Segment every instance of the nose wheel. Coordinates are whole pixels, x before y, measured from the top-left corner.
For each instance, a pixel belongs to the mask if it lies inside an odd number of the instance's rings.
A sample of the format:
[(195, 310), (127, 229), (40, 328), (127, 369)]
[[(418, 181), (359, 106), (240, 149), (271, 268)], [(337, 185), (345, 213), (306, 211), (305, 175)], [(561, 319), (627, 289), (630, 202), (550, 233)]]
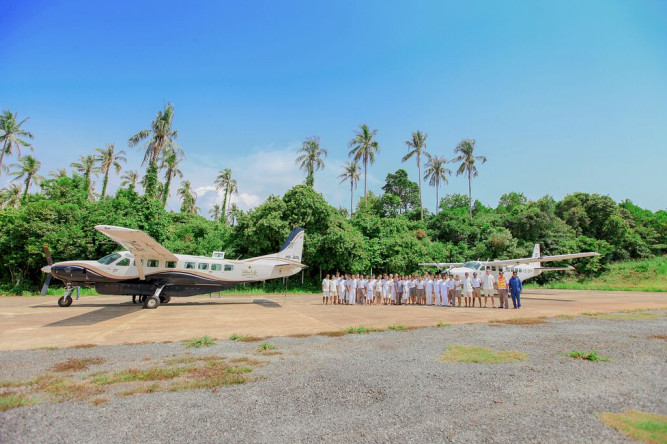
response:
[(68, 295), (60, 297), (58, 300), (58, 305), (61, 307), (69, 307), (72, 303), (73, 301), (70, 295), (68, 293)]

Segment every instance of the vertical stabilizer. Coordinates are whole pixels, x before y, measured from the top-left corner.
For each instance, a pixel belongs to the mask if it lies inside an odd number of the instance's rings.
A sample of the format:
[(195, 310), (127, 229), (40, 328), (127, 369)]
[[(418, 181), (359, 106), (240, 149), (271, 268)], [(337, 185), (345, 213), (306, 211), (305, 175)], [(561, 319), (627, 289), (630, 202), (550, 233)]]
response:
[[(533, 253), (531, 257), (534, 258), (541, 258), (541, 254), (540, 243), (535, 243)], [(540, 267), (540, 262), (533, 262), (528, 264), (529, 266), (536, 267)]]
[(282, 258), (291, 260), (296, 261), (300, 263), (302, 258), (303, 245), (305, 232), (303, 228), (297, 228), (292, 231), (280, 250), (277, 254), (277, 256)]

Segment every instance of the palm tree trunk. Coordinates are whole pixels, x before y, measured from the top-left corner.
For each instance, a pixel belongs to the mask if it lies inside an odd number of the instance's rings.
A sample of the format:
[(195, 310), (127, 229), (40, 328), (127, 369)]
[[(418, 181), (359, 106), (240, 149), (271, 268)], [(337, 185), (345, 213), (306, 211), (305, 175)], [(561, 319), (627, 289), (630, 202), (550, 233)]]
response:
[(423, 212), (422, 193), (421, 174), (421, 167), (419, 153), (417, 157), (418, 163), (419, 183), (420, 206), (421, 215), (421, 219), (423, 222)]
[(22, 198), (22, 199), (24, 202), (28, 193), (29, 188), (32, 177), (31, 175), (28, 175), (25, 182), (25, 189)]
[(102, 200), (105, 196), (107, 186), (108, 182), (108, 172), (109, 174), (108, 168), (107, 171), (105, 173), (101, 194), (101, 196)]
[(350, 180), (351, 184), (351, 189), (350, 208), (350, 218), (352, 217), (353, 211), (353, 190), (354, 180), (352, 179)]
[(225, 189), (225, 193), (223, 201), (223, 205), (222, 214), (220, 218), (220, 220), (226, 223), (227, 222), (226, 217), (227, 196), (228, 195), (229, 185), (227, 185), (227, 187)]
[(469, 190), (469, 215), (472, 220), (472, 207), (471, 188), (471, 179), (470, 172), (468, 172)]
[(439, 198), (438, 194), (439, 182), (436, 182), (436, 200), (435, 215), (437, 215), (439, 210)]
[(5, 144), (4, 142), (1, 152), (0, 150), (0, 175), (2, 171), (2, 166), (4, 155), (6, 150), (6, 146), (7, 144), (5, 140)]
[(166, 207), (167, 200), (169, 195), (169, 191), (171, 179), (171, 173), (168, 171), (165, 179), (165, 183), (163, 191), (162, 202), (163, 202), (163, 206)]
[(368, 157), (366, 156), (364, 156), (364, 198), (366, 201), (367, 197), (367, 169)]

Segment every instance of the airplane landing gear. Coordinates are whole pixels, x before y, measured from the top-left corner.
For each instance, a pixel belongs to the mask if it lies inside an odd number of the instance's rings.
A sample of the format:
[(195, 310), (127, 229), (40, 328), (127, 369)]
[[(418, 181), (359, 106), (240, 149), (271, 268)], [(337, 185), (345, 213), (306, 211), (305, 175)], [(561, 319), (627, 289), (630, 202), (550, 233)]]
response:
[(74, 290), (73, 288), (66, 288), (65, 291), (64, 295), (58, 299), (58, 305), (61, 307), (70, 307), (73, 301), (71, 295)]
[(164, 296), (160, 296), (159, 298), (161, 303), (164, 304), (169, 303), (171, 298), (172, 297)]
[(160, 304), (162, 298), (160, 294), (164, 288), (164, 285), (158, 287), (153, 296), (142, 296), (143, 308), (146, 309), (156, 309)]

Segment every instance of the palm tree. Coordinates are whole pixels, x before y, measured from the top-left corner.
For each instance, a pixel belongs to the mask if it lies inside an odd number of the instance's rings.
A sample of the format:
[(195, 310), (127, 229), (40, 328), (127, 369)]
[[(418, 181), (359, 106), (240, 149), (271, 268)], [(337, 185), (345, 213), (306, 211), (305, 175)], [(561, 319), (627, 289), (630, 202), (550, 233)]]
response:
[(404, 142), (411, 150), (402, 158), (402, 162), (405, 162), (413, 156), (416, 156), (416, 159), (419, 172), (419, 188), (420, 202), (421, 220), (423, 220), (422, 188), (421, 181), (421, 154), (429, 155), (425, 150), (426, 146), (426, 142), (427, 134), (420, 131), (412, 132), (412, 138)]
[(41, 166), (41, 163), (32, 156), (30, 154), (19, 159), (19, 163), (10, 165), (13, 168), (18, 168), (18, 170), (9, 174), (15, 178), (11, 180), (24, 179), (24, 189), (22, 199), (25, 200), (29, 189), (32, 183), (39, 185), (43, 177), (37, 173)]
[(221, 216), (221, 206), (217, 204), (215, 204), (209, 211), (209, 213), (212, 217), (214, 221), (219, 221)]
[(5, 188), (0, 191), (0, 207), (8, 207), (6, 206), (16, 207), (20, 203), (22, 191), (20, 185), (16, 184), (10, 184)]
[(436, 203), (435, 214), (438, 214), (439, 200), (438, 190), (441, 182), (444, 184), (448, 184), (448, 180), (447, 175), (451, 175), (452, 171), (444, 166), (449, 162), (444, 157), (434, 156), (427, 154), (428, 160), (425, 165), (424, 180), (429, 180), (429, 185), (436, 187)]
[(232, 178), (232, 174), (231, 169), (227, 168), (228, 169), (221, 170), (215, 181), (215, 185), (217, 190), (224, 190), (224, 195), (222, 213), (222, 217), (226, 223), (227, 220), (227, 208), (228, 200), (230, 200), (232, 194), (238, 194), (238, 188), (236, 180)]
[(9, 110), (5, 110), (0, 116), (0, 131), (2, 131), (2, 135), (0, 135), (0, 143), (2, 143), (2, 147), (0, 149), (0, 173), (2, 169), (4, 154), (11, 155), (14, 147), (16, 149), (20, 160), (21, 155), (21, 147), (31, 147), (31, 144), (23, 139), (24, 138), (33, 139), (33, 135), (29, 132), (22, 129), (21, 126), (30, 118), (28, 117), (17, 124), (17, 114), (13, 114)]
[(474, 150), (476, 141), (473, 139), (463, 139), (456, 147), (454, 153), (459, 155), (453, 159), (452, 162), (461, 162), (457, 170), (456, 175), (458, 176), (467, 173), (469, 185), (469, 215), (472, 220), (472, 208), (471, 185), (471, 179), (478, 176), (478, 172), (474, 162), (479, 161), (483, 164), (488, 160), (485, 156), (475, 156)]
[(379, 143), (373, 139), (377, 133), (377, 129), (371, 130), (366, 124), (362, 124), (359, 131), (355, 131), (355, 137), (351, 139), (348, 145), (352, 148), (349, 154), (356, 162), (362, 161), (364, 166), (364, 197), (367, 198), (367, 169), (369, 162), (372, 166), (375, 160), (375, 155), (380, 149)]
[(328, 153), (327, 149), (320, 147), (320, 139), (316, 136), (312, 136), (304, 141), (298, 153), (302, 154), (296, 158), (296, 162), (301, 170), (305, 170), (307, 172), (306, 185), (313, 187), (314, 185), (314, 172), (317, 170), (324, 169), (325, 165), (322, 157), (327, 157)]
[(96, 176), (99, 172), (99, 169), (96, 165), (97, 161), (97, 157), (93, 155), (85, 156), (81, 155), (79, 161), (71, 163), (70, 166), (84, 177), (87, 188), (88, 199), (92, 201), (94, 193), (93, 190), (92, 176)]
[(350, 161), (343, 166), (343, 173), (337, 177), (341, 179), (340, 184), (346, 181), (350, 181), (351, 190), (350, 213), (350, 217), (352, 217), (353, 211), (353, 190), (356, 186), (360, 178), (360, 169), (358, 161)]
[(49, 173), (49, 177), (50, 177), (57, 180), (58, 179), (64, 178), (68, 177), (68, 173), (66, 169), (64, 168), (60, 168), (55, 171), (53, 171)]
[(169, 148), (164, 154), (160, 168), (165, 170), (165, 176), (164, 174), (165, 182), (162, 191), (162, 198), (163, 206), (165, 206), (170, 193), (170, 186), (171, 182), (174, 177), (183, 178), (183, 173), (178, 167), (184, 156), (182, 152)]
[(95, 156), (95, 160), (100, 163), (99, 170), (104, 176), (101, 197), (104, 199), (108, 182), (109, 172), (112, 166), (119, 175), (121, 168), (121, 163), (125, 163), (127, 160), (125, 157), (125, 151), (121, 150), (115, 154), (115, 144), (107, 144), (105, 148), (94, 148), (101, 154)]
[(128, 142), (130, 147), (134, 147), (143, 141), (145, 141), (141, 148), (145, 150), (145, 154), (142, 165), (148, 165), (147, 172), (147, 178), (145, 191), (146, 195), (153, 198), (157, 196), (157, 177), (158, 161), (163, 154), (169, 149), (181, 151), (180, 147), (176, 144), (175, 140), (178, 135), (177, 131), (172, 129), (173, 113), (174, 108), (172, 104), (165, 105), (164, 111), (158, 111), (156, 118), (151, 124), (151, 129), (147, 129), (140, 131), (131, 137)]
[(185, 181), (181, 182), (181, 186), (177, 192), (180, 198), (181, 202), (181, 207), (180, 211), (184, 213), (189, 213), (193, 214), (197, 213), (198, 207), (196, 206), (196, 202), (197, 198), (193, 191), (192, 192), (190, 181)]
[(128, 186), (128, 190), (134, 191), (138, 180), (138, 174), (136, 170), (129, 170), (124, 173), (121, 178), (121, 186)]

